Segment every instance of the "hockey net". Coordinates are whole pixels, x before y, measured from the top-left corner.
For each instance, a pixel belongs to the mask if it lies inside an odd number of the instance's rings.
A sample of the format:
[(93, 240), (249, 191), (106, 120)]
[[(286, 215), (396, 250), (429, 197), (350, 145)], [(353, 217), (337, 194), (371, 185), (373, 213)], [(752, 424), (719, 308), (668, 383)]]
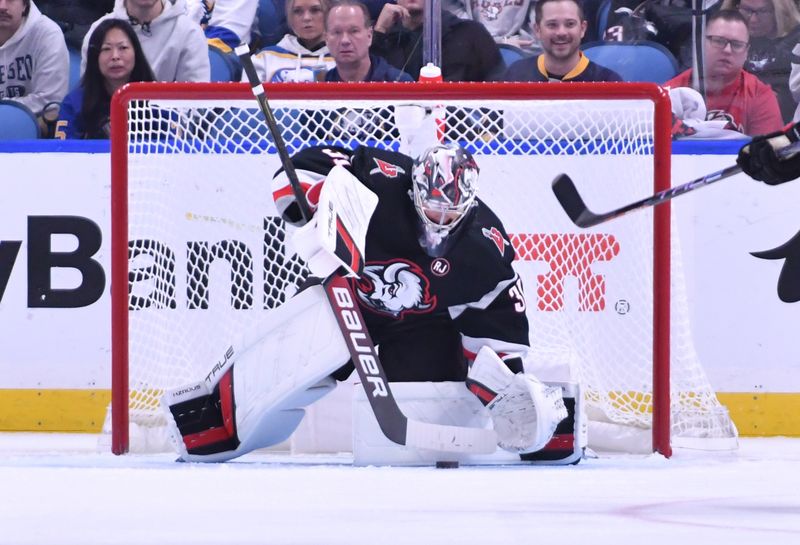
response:
[[(532, 345), (541, 360), (569, 363), (584, 386), (590, 421), (589, 444), (602, 449), (639, 450), (624, 438), (644, 438), (647, 449), (669, 454), (671, 446), (698, 442), (713, 447), (735, 446), (736, 431), (724, 407), (718, 401), (694, 352), (677, 240), (671, 236), (669, 205), (632, 214), (586, 231), (572, 225), (553, 196), (549, 184), (559, 172), (569, 173), (590, 206), (603, 211), (669, 187), (669, 101), (660, 88), (645, 84), (428, 84), (306, 85), (284, 84), (266, 89), (290, 153), (313, 144), (386, 147), (412, 154), (435, 138), (461, 143), (475, 155), (481, 168), (480, 195), (503, 220), (518, 255), (516, 264), (525, 284)], [(287, 226), (277, 217), (268, 183), (280, 164), (262, 117), (246, 86), (237, 84), (133, 84), (115, 96), (112, 115), (113, 235), (113, 400), (110, 420), (113, 452), (154, 450), (164, 446), (158, 432), (164, 425), (158, 404), (162, 391), (203, 377), (231, 338), (292, 295), (307, 271), (292, 251)]]

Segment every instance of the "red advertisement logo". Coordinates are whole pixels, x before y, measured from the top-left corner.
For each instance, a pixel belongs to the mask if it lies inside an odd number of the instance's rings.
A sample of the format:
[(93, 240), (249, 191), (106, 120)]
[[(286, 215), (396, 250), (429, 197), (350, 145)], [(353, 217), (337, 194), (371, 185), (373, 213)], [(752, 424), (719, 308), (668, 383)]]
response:
[(544, 261), (549, 267), (550, 271), (546, 274), (537, 275), (538, 309), (544, 311), (558, 311), (564, 309), (564, 278), (573, 277), (578, 280), (578, 310), (595, 312), (604, 310), (606, 305), (605, 295), (606, 291), (605, 276), (592, 272), (592, 265), (599, 261), (610, 261), (620, 253), (620, 245), (615, 236), (608, 234), (517, 234), (509, 236), (520, 261)]

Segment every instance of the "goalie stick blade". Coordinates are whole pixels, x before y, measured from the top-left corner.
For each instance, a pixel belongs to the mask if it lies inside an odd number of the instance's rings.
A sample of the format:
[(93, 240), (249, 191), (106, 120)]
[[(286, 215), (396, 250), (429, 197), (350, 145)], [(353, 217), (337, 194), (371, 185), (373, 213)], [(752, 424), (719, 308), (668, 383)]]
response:
[(592, 226), (602, 222), (601, 218), (590, 211), (584, 202), (571, 178), (566, 174), (561, 173), (552, 181), (552, 189), (561, 206), (567, 214), (571, 221), (578, 226), (584, 228)]

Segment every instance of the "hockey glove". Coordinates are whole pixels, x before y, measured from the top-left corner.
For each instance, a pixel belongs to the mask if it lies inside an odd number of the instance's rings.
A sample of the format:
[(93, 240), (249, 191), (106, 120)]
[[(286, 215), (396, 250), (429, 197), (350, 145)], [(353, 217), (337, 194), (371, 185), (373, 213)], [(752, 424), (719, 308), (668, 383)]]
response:
[(749, 143), (741, 148), (737, 158), (737, 163), (744, 172), (756, 180), (762, 181), (770, 185), (777, 185), (800, 177), (800, 152), (791, 153), (784, 157), (779, 157), (778, 151), (795, 142), (800, 141), (800, 125), (793, 124), (788, 129), (756, 137)]
[(378, 197), (343, 167), (337, 165), (329, 173), (320, 193), (318, 210), (311, 221), (296, 231), (292, 240), (298, 255), (302, 258), (313, 275), (324, 279), (341, 268), (346, 275), (359, 277), (365, 263), (363, 257), (367, 230), (372, 213), (377, 205)]
[(470, 391), (478, 397), (488, 410), (498, 437), (498, 445), (508, 451), (518, 453), (536, 452), (546, 446), (553, 436), (559, 423), (568, 416), (560, 387), (549, 387), (541, 383), (536, 377), (529, 373), (513, 373), (504, 362), (491, 348), (484, 346), (478, 353), (468, 372), (466, 383)]

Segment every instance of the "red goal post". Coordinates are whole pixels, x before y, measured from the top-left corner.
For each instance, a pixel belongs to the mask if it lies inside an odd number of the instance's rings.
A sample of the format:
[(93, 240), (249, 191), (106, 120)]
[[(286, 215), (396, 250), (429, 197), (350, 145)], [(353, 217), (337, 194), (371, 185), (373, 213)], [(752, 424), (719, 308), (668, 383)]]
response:
[[(229, 189), (259, 175), (260, 190), (268, 197), (270, 173), (263, 164), (274, 153), (248, 85), (235, 83), (134, 83), (121, 88), (112, 99), (112, 393), (111, 428), (113, 453), (129, 452), (132, 414), (146, 413), (144, 427), (158, 426), (157, 396), (165, 389), (190, 381), (214, 362), (175, 351), (175, 345), (200, 345), (221, 322), (237, 327), (238, 314), (227, 307), (222, 315), (203, 318), (215, 325), (181, 325), (222, 305), (195, 276), (208, 280), (215, 255), (199, 271), (177, 275), (184, 245), (194, 259), (214, 245), (196, 233), (178, 234), (180, 230), (198, 227), (212, 239), (217, 229), (232, 229), (229, 242), (245, 231), (257, 231), (255, 244), (242, 246), (250, 266), (249, 248), (285, 241), (285, 234), (265, 221), (238, 216), (259, 194), (259, 185)], [(519, 201), (491, 194), (509, 174), (502, 169), (529, 170), (526, 176), (536, 178), (549, 154), (561, 169), (577, 168), (578, 174), (567, 171), (580, 187), (580, 177), (639, 178), (633, 194), (607, 180), (594, 198), (620, 203), (670, 187), (670, 141), (671, 113), (668, 93), (656, 85), (624, 83), (537, 84), (484, 83), (370, 84), (272, 84), (264, 86), (279, 123), (293, 133), (285, 137), (291, 152), (315, 142), (330, 142), (334, 133), (347, 136), (333, 143), (351, 145), (402, 141), (406, 117), (423, 110), (436, 118), (440, 136), (470, 142), (482, 168), (482, 193), (488, 186), (486, 201), (496, 198), (514, 211), (502, 216), (522, 261), (543, 261), (566, 241), (581, 240), (570, 253), (599, 252), (584, 245), (594, 230), (565, 234), (564, 214), (541, 188), (553, 179), (539, 179), (535, 204), (519, 191)], [(613, 342), (615, 350), (649, 335), (648, 345), (644, 358), (652, 362), (649, 379), (631, 378), (599, 389), (612, 390), (603, 405), (612, 408), (626, 404), (652, 429), (652, 450), (670, 457), (676, 402), (671, 397), (671, 267), (670, 204), (666, 203), (632, 221), (631, 232), (647, 230), (642, 268), (648, 309), (629, 335)], [(544, 307), (564, 294), (541, 287), (547, 276), (536, 269), (525, 286), (531, 306), (549, 315), (562, 314)], [(264, 294), (254, 305), (251, 292), (230, 303), (243, 313), (268, 309), (266, 291), (274, 286), (275, 278), (256, 286), (226, 270), (223, 276)], [(512, 229), (519, 207), (534, 206), (519, 216), (555, 216), (547, 236)], [(580, 316), (573, 327), (553, 326), (599, 342), (624, 326), (602, 326), (599, 332), (587, 332), (593, 325)], [(286, 285), (274, 301), (290, 296), (292, 282), (300, 275), (296, 262), (276, 274)], [(700, 399), (715, 397), (701, 377), (700, 394), (686, 394), (692, 412)], [(605, 276), (588, 272), (577, 280), (605, 290)], [(631, 134), (621, 120), (645, 102), (649, 109), (629, 123)], [(585, 315), (608, 310), (600, 291), (594, 309), (581, 307)], [(594, 237), (607, 246), (625, 238), (613, 233)], [(164, 284), (170, 293), (167, 301), (152, 294)], [(165, 212), (161, 209), (185, 198), (193, 202)], [(577, 347), (567, 358), (572, 362), (586, 358)], [(636, 140), (636, 152), (618, 147)], [(169, 282), (152, 271), (168, 269)], [(185, 328), (180, 337), (170, 337), (172, 328)], [(151, 366), (145, 379), (139, 373), (142, 366)], [(605, 375), (607, 371), (587, 371), (587, 376)], [(215, 208), (217, 201), (230, 198), (223, 208)], [(192, 188), (178, 187), (183, 176)], [(216, 258), (234, 261), (229, 252)], [(198, 294), (189, 290), (201, 283)], [(259, 259), (269, 269), (267, 258)]]

